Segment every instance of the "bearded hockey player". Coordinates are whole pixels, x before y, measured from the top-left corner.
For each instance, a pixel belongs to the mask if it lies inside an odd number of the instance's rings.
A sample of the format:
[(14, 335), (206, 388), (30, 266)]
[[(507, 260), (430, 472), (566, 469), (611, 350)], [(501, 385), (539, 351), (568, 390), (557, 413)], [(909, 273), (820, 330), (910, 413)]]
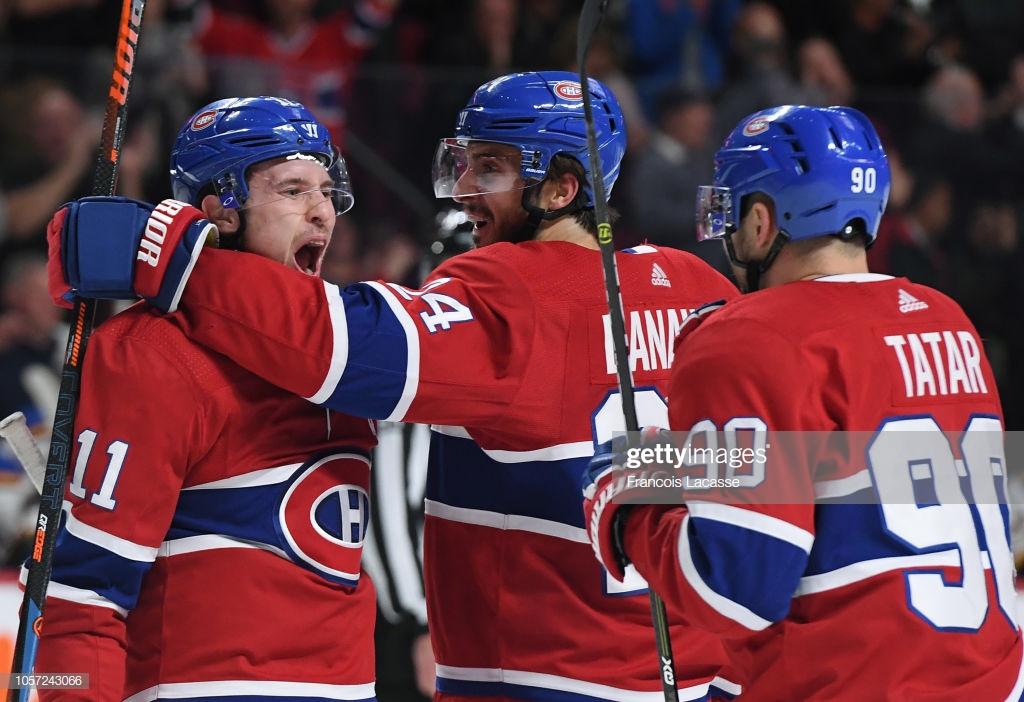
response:
[(670, 390), (670, 425), (697, 442), (710, 433), (735, 442), (741, 430), (769, 449), (758, 473), (750, 472), (742, 490), (683, 492), (685, 506), (621, 504), (628, 485), (596, 470), (586, 506), (598, 558), (618, 577), (629, 562), (652, 583), (678, 617), (727, 639), (745, 661), (745, 700), (859, 701), (868, 700), (1020, 700), (1024, 683), (1008, 520), (1000, 401), (979, 334), (954, 300), (909, 280), (868, 273), (865, 248), (874, 240), (889, 191), (889, 167), (877, 133), (867, 117), (854, 109), (784, 106), (753, 114), (738, 124), (716, 156), (714, 185), (699, 190), (699, 228), (702, 238), (722, 238), (745, 296), (693, 318), (678, 343)]
[[(89, 673), (88, 690), (38, 690), (44, 700), (120, 701), (237, 699), (254, 700), (368, 700), (374, 697), (373, 628), (376, 598), (370, 580), (361, 576), (360, 552), (368, 520), (369, 452), (376, 443), (371, 422), (320, 409), (272, 386), (219, 354), (194, 344), (180, 315), (165, 316), (143, 302), (108, 320), (95, 331), (85, 362), (64, 521), (57, 542), (36, 672)], [(322, 125), (301, 105), (277, 97), (218, 100), (199, 111), (182, 127), (170, 157), (174, 199), (162, 202), (145, 225), (154, 245), (139, 255), (157, 257), (159, 239), (172, 237), (181, 213), (196, 205), (220, 231), (221, 241), (249, 253), (232, 253), (234, 263), (255, 260), (323, 285), (316, 276), (337, 216), (353, 205), (345, 164)], [(128, 200), (80, 200), (64, 213), (94, 209), (103, 226), (118, 228)], [(296, 315), (280, 299), (275, 307), (284, 318)], [(208, 232), (198, 231), (191, 242), (201, 241)], [(245, 287), (229, 293), (244, 298)]]
[[(138, 260), (133, 288), (170, 310), (177, 290), (189, 337), (299, 396), (358, 416), (434, 424), (428, 479), (424, 552), (428, 613), (442, 699), (660, 700), (662, 693), (645, 583), (634, 576), (623, 583), (612, 581), (589, 552), (578, 495), (578, 482), (594, 451), (593, 432), (604, 438), (623, 425), (611, 351), (579, 82), (572, 72), (510, 74), (481, 86), (458, 116), (454, 137), (441, 141), (434, 164), (435, 193), (460, 202), (474, 223), (479, 248), (442, 263), (418, 291), (379, 281), (338, 288), (257, 259), (222, 251), (203, 251), (191, 271), (173, 261), (158, 269)], [(666, 392), (674, 337), (688, 311), (706, 301), (735, 296), (734, 286), (697, 258), (675, 250), (643, 245), (617, 254), (626, 308), (630, 352), (641, 416), (646, 424), (667, 425)], [(731, 696), (741, 692), (715, 637), (686, 630), (678, 622), (672, 629), (683, 657), (676, 678), (684, 699)], [(597, 135), (606, 191), (611, 193), (625, 148), (625, 127), (617, 101), (606, 87), (593, 80)], [(144, 239), (139, 223), (104, 229), (80, 209), (59, 222), (69, 260), (93, 259), (95, 249), (68, 243), (69, 224), (96, 234), (114, 251), (134, 251)], [(175, 232), (207, 226), (203, 212), (183, 210), (175, 219)], [(81, 264), (67, 281), (84, 295), (94, 294), (95, 282), (81, 277)], [(163, 251), (182, 245), (168, 236)]]

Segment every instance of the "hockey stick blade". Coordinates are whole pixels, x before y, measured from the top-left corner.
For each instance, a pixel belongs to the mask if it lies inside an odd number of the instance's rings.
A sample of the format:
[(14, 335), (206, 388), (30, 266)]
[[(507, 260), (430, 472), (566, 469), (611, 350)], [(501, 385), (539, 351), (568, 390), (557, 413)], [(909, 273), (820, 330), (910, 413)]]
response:
[(27, 420), (22, 412), (16, 412), (3, 419), (0, 423), (0, 436), (8, 442), (16, 458), (22, 466), (37, 491), (41, 494), (46, 464), (45, 460), (27, 424)]

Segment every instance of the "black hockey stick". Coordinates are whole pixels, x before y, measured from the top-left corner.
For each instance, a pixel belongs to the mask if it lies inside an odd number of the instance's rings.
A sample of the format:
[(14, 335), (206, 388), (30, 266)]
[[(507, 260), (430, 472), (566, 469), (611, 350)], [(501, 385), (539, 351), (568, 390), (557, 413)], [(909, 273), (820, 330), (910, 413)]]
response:
[[(73, 431), (84, 358), (94, 322), (96, 302), (79, 298), (75, 302), (72, 327), (68, 338), (48, 458), (43, 482), (33, 548), (28, 563), (26, 584), (12, 669), (14, 676), (32, 674), (43, 623), (44, 604), (52, 567), (53, 549), (62, 509), (65, 479), (73, 447)], [(140, 36), (145, 0), (122, 0), (123, 4), (97, 164), (94, 172), (92, 195), (114, 195), (120, 150), (125, 131), (127, 103)], [(15, 676), (8, 698), (11, 702), (27, 702), (31, 689)]]
[[(627, 433), (639, 431), (632, 380), (626, 351), (623, 306), (614, 252), (613, 239), (596, 137), (586, 65), (586, 58), (591, 40), (603, 16), (608, 0), (585, 0), (579, 20), (577, 42), (577, 60), (583, 100), (592, 183), (600, 249), (610, 316), (610, 327), (613, 344), (618, 383)], [(650, 603), (656, 639), (665, 702), (679, 702), (675, 681), (675, 663), (672, 651), (668, 621), (663, 602), (653, 589), (649, 589)]]

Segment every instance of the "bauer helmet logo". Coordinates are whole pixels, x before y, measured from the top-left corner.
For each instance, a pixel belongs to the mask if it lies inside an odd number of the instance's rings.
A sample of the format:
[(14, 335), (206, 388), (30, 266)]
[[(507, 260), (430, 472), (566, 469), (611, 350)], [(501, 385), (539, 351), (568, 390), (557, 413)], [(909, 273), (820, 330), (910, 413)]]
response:
[(582, 88), (579, 83), (572, 81), (562, 81), (555, 84), (553, 89), (556, 95), (566, 100), (575, 101), (583, 100)]
[(745, 125), (742, 132), (746, 136), (751, 137), (762, 133), (767, 130), (770, 124), (769, 120), (763, 117), (758, 117), (753, 119)]
[(214, 123), (217, 113), (216, 111), (206, 111), (197, 116), (193, 121), (191, 127), (192, 130), (197, 131), (207, 128)]

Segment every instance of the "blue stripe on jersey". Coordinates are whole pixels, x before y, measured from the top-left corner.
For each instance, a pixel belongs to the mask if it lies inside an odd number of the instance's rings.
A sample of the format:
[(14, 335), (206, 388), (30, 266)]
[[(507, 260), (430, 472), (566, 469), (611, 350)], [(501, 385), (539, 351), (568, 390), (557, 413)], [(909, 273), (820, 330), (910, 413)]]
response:
[(773, 622), (782, 620), (788, 612), (791, 599), (805, 570), (807, 562), (807, 553), (791, 543), (760, 532), (720, 521), (691, 516), (689, 522), (688, 537), (692, 560), (702, 580), (716, 593), (747, 608), (762, 618)]
[[(845, 502), (822, 500), (817, 501), (815, 512), (815, 539), (805, 575), (810, 576), (828, 572), (863, 561), (892, 557), (901, 557), (948, 550), (952, 544), (941, 544), (927, 549), (913, 549), (890, 535), (884, 530), (880, 504), (867, 504), (877, 499), (871, 492), (862, 491), (840, 499)], [(1004, 517), (1004, 524), (1008, 524), (1009, 511), (1001, 504), (1000, 510)], [(986, 551), (986, 545), (979, 529), (979, 547)], [(862, 504), (846, 504), (845, 500), (860, 502)], [(849, 529), (850, 524), (857, 524), (857, 529)], [(972, 514), (977, 522), (976, 510), (972, 509)]]
[[(182, 490), (166, 537), (168, 541), (203, 535), (218, 535), (256, 544), (264, 544), (275, 548), (287, 555), (291, 561), (331, 581), (353, 587), (359, 582), (315, 567), (299, 556), (284, 536), (279, 519), (279, 509), (285, 494), (294, 482), (313, 461), (296, 468), (289, 478), (273, 484), (244, 487)], [(315, 514), (321, 520), (320, 527), (332, 533), (329, 525), (342, 523), (340, 504), (336, 502), (325, 502), (320, 505)], [(368, 458), (365, 450), (339, 446), (332, 450), (338, 453), (351, 453)], [(364, 536), (357, 527), (353, 527), (352, 539), (359, 542)]]
[(580, 458), (514, 463), (502, 463), (492, 459), (471, 439), (449, 436), (433, 432), (430, 446), (426, 498), (452, 506), (532, 517), (584, 528), (584, 521), (579, 487), (581, 476), (591, 459)]
[(216, 534), (281, 547), (281, 539), (276, 526), (276, 516), (279, 502), (290, 481), (281, 483), (241, 488), (205, 489), (182, 491), (166, 538), (170, 540), (200, 535)]
[(132, 610), (136, 604), (142, 580), (152, 564), (125, 558), (92, 543), (81, 539), (68, 532), (62, 524), (57, 537), (53, 558), (52, 580), (61, 584), (94, 592), (126, 610)]
[[(608, 698), (599, 697), (578, 693), (532, 686), (501, 682), (469, 681), (446, 678), (438, 676), (435, 683), (437, 691), (446, 694), (495, 698), (499, 697), (534, 702), (609, 702)], [(686, 698), (696, 702), (705, 702), (712, 699), (719, 700), (732, 700), (735, 696), (712, 685), (707, 694), (697, 698)]]
[[(810, 576), (832, 571), (855, 563), (882, 558), (912, 555), (916, 552), (911, 550), (905, 544), (897, 541), (884, 530), (880, 512), (881, 508), (879, 504), (851, 504), (819, 500), (815, 509), (815, 538), (805, 575)], [(837, 499), (864, 502), (870, 502), (876, 499), (869, 491), (862, 491), (853, 495)], [(948, 549), (948, 544), (931, 550), (941, 551)], [(850, 524), (855, 524), (857, 529), (851, 529)]]
[(346, 314), (348, 338), (348, 355), (345, 369), (338, 384), (325, 404), (339, 411), (369, 418), (382, 419), (389, 417), (402, 397), (408, 370), (408, 343), (405, 331), (386, 300), (370, 286), (361, 283), (348, 286), (340, 290)]

